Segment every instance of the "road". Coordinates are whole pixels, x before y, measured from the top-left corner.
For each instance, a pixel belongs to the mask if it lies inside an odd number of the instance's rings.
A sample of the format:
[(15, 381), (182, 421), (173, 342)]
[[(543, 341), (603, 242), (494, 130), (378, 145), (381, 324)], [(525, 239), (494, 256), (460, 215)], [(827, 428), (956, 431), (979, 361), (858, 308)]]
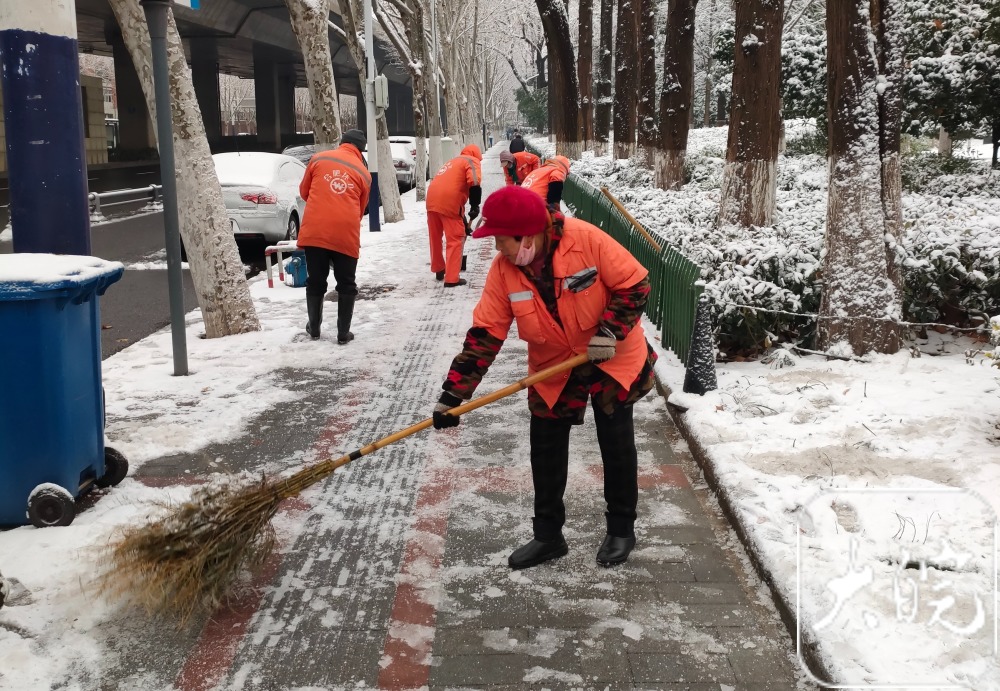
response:
[[(127, 271), (119, 282), (110, 287), (100, 303), (102, 328), (102, 357), (106, 358), (169, 324), (170, 316), (164, 246), (163, 218), (161, 213), (136, 213), (139, 205), (117, 207), (106, 213), (109, 221), (91, 226), (92, 254), (101, 258), (124, 262)], [(141, 168), (104, 170), (91, 179), (90, 188), (94, 191), (141, 187), (159, 182), (158, 172)], [(263, 246), (240, 247), (244, 261), (251, 264), (252, 271), (258, 271), (263, 265)], [(185, 311), (197, 308), (197, 303), (189, 271), (184, 270), (184, 291)], [(7, 223), (6, 195), (6, 179), (0, 181), (0, 230)], [(12, 242), (0, 240), (0, 254), (12, 252)], [(153, 263), (161, 268), (139, 268), (132, 265)]]

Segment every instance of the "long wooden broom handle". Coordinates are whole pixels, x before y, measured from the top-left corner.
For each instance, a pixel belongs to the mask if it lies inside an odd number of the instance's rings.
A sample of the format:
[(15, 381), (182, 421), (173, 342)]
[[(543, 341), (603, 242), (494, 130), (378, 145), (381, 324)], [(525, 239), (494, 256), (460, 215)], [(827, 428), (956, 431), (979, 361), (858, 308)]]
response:
[(633, 226), (639, 231), (658, 253), (662, 251), (661, 247), (645, 229), (630, 213), (621, 203), (620, 201), (611, 194), (607, 187), (600, 187), (601, 191), (614, 205)]
[[(518, 392), (552, 376), (572, 369), (588, 361), (588, 356), (584, 353), (528, 376), (504, 388), (480, 397), (449, 410), (447, 414), (458, 416)], [(330, 471), (429, 427), (433, 425), (433, 418), (429, 418), (361, 448), (342, 457), (330, 462)]]

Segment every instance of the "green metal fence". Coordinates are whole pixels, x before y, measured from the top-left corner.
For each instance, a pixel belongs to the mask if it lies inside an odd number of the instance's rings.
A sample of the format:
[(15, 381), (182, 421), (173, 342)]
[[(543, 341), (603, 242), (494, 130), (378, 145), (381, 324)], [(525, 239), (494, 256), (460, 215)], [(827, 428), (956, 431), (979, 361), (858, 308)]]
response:
[(701, 273), (700, 267), (661, 240), (662, 249), (658, 253), (601, 191), (579, 176), (571, 174), (564, 183), (563, 200), (576, 216), (602, 229), (630, 251), (648, 271), (652, 290), (646, 309), (647, 316), (660, 330), (662, 346), (672, 350), (682, 362), (686, 362), (691, 348), (699, 297), (703, 287), (696, 285)]

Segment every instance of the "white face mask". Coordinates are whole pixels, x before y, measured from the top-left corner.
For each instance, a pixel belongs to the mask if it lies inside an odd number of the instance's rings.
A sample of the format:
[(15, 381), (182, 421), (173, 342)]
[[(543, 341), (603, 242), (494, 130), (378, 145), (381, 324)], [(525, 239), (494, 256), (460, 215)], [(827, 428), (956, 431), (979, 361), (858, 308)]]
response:
[(532, 263), (535, 257), (536, 252), (534, 240), (534, 236), (523, 237), (517, 254), (514, 261), (515, 265), (520, 266), (526, 266)]

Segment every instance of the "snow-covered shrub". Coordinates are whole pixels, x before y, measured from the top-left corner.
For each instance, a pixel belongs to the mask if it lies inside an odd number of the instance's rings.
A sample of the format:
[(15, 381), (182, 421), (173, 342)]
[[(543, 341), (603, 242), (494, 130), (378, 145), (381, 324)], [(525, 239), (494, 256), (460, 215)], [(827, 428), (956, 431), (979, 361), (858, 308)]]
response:
[(971, 159), (952, 156), (938, 155), (930, 153), (922, 153), (914, 155), (904, 155), (901, 159), (901, 177), (904, 191), (940, 194), (950, 190), (954, 192), (944, 196), (956, 196), (956, 194), (971, 193), (972, 190), (959, 190), (954, 188), (955, 181), (940, 181), (942, 177), (966, 176), (983, 168), (981, 163)]
[[(778, 164), (776, 224), (772, 227), (743, 229), (717, 226), (720, 185), (726, 139), (726, 128), (692, 129), (686, 164), (688, 183), (679, 191), (662, 191), (651, 186), (648, 172), (621, 162), (589, 156), (574, 162), (571, 170), (596, 186), (607, 186), (646, 228), (702, 266), (706, 293), (712, 300), (720, 349), (731, 354), (748, 354), (761, 350), (765, 343), (794, 342), (810, 347), (821, 293), (821, 254), (823, 249), (827, 199), (827, 163), (825, 151), (780, 156)], [(990, 173), (925, 175), (922, 193), (903, 193), (904, 237), (903, 263), (905, 319), (915, 322), (942, 322), (967, 325), (972, 317), (1000, 312), (1000, 194)], [(790, 139), (815, 136), (815, 124), (804, 120), (785, 123)], [(962, 190), (958, 195), (944, 195), (944, 191)]]

